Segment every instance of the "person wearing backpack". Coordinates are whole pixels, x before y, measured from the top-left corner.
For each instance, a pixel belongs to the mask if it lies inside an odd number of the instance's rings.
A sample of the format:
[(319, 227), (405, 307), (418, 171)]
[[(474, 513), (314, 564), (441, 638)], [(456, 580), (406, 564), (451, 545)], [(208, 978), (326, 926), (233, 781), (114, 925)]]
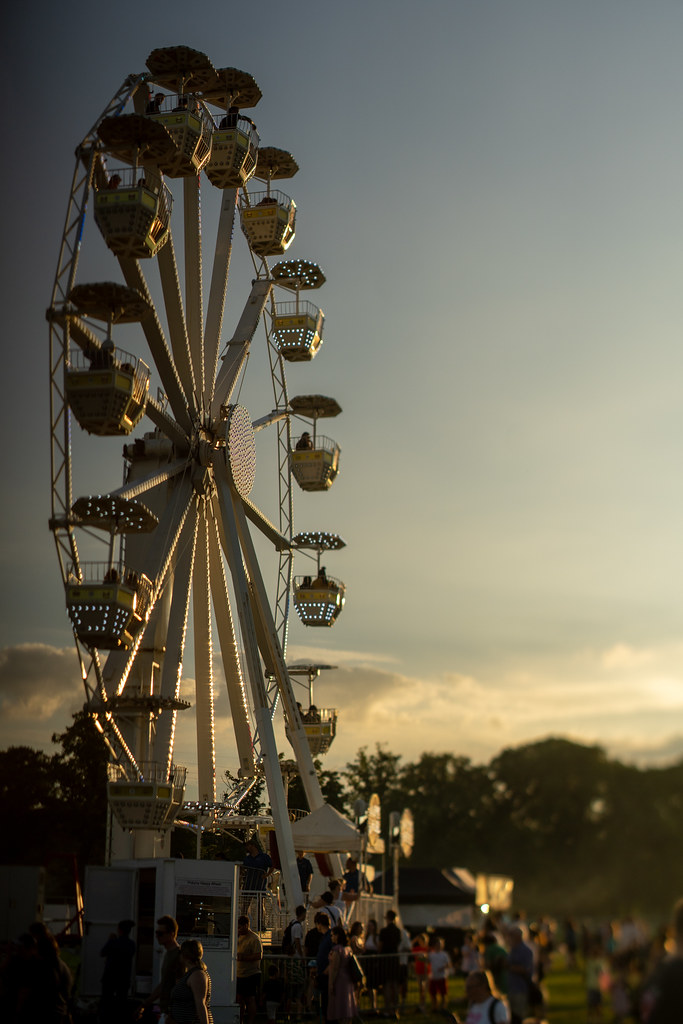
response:
[(469, 1007), (463, 1024), (509, 1024), (510, 1019), (506, 1005), (492, 993), (488, 976), (485, 971), (473, 971), (467, 977), (465, 983), (465, 992), (469, 1002)]
[(304, 924), (306, 916), (306, 909), (302, 904), (296, 907), (296, 916), (287, 926), (283, 934), (282, 947), (282, 952), (288, 956), (304, 957)]

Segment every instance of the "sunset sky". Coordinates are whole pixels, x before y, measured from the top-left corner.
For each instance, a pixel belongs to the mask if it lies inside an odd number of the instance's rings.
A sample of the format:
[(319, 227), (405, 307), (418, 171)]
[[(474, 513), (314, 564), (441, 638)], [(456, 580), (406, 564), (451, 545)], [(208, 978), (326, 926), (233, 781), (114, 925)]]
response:
[[(327, 318), (324, 347), (311, 365), (292, 367), (289, 394), (321, 392), (336, 397), (344, 411), (328, 430), (342, 446), (341, 474), (328, 495), (296, 495), (296, 528), (338, 531), (348, 546), (327, 559), (328, 571), (348, 584), (347, 606), (333, 630), (312, 630), (291, 622), (289, 660), (314, 659), (340, 666), (317, 683), (316, 703), (339, 708), (339, 733), (325, 765), (342, 768), (361, 746), (380, 742), (409, 760), (430, 749), (486, 760), (502, 748), (556, 734), (605, 746), (615, 756), (650, 764), (683, 757), (683, 63), (683, 7), (677, 2), (502, 0), (370, 0), (183, 4), (172, 0), (158, 8), (122, 0), (95, 18), (92, 5), (79, 1), (8, 11), (2, 67), (5, 119), (2, 176), (4, 358), (0, 746), (23, 743), (45, 748), (84, 700), (50, 531), (48, 336), (46, 320), (73, 170), (74, 150), (129, 73), (142, 71), (152, 48), (180, 43), (205, 51), (217, 67), (231, 65), (252, 72), (264, 94), (253, 114), (263, 143), (291, 150), (301, 170), (287, 187), (299, 208), (297, 237), (288, 254), (320, 263), (328, 279), (319, 296)], [(122, 466), (118, 439), (78, 467), (92, 492), (120, 485)], [(235, 767), (226, 698), (218, 702), (219, 770)], [(81, 280), (120, 280), (120, 270), (101, 248)], [(249, 269), (234, 277), (236, 315), (245, 299)], [(218, 207), (207, 182), (203, 219), (208, 231)], [(257, 493), (274, 499), (276, 483), (257, 469)], [(192, 763), (191, 728), (182, 731), (178, 759)], [(186, 694), (192, 698), (192, 660), (187, 658)]]

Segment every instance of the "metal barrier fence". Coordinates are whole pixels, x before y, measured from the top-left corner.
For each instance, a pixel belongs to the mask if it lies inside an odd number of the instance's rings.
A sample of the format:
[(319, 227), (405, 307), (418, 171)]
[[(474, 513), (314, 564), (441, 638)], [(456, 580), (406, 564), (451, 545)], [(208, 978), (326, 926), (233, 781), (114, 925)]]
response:
[[(317, 985), (317, 967), (314, 955), (310, 958), (267, 953), (262, 960), (260, 993), (258, 1001), (259, 1010), (264, 1010), (267, 999), (267, 993), (279, 989), (282, 997), (277, 1002), (276, 1019), (297, 1021), (304, 1019), (316, 1020), (320, 1018), (320, 990)], [(365, 976), (365, 983), (357, 990), (358, 1008), (358, 1017), (371, 1016), (376, 1013), (383, 1002), (384, 989), (389, 980), (400, 989), (396, 997), (401, 1003), (414, 1001), (417, 986), (412, 965), (413, 957), (410, 953), (360, 955), (357, 957)], [(267, 984), (274, 981), (273, 989)]]

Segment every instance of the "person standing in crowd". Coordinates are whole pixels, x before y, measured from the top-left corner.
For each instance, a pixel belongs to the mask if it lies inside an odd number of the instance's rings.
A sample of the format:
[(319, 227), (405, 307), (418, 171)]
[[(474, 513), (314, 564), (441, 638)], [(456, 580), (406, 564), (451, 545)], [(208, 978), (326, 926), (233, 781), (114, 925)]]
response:
[(134, 925), (134, 921), (127, 919), (119, 922), (116, 933), (112, 934), (102, 949), (100, 955), (106, 959), (102, 979), (102, 995), (100, 1005), (100, 1012), (103, 1021), (118, 1022), (125, 1012), (131, 981), (132, 969), (136, 946), (134, 941), (130, 938), (130, 933)]
[(296, 862), (299, 875), (302, 892), (304, 896), (309, 893), (313, 874), (313, 867), (311, 862), (305, 855), (304, 851), (298, 850), (296, 853)]
[(428, 955), (430, 975), (429, 988), (433, 1012), (444, 1011), (446, 1007), (447, 987), (447, 978), (452, 969), (450, 957), (444, 948), (443, 940), (435, 935), (430, 942), (430, 950)]
[(321, 1018), (326, 1021), (327, 1015), (329, 988), (329, 957), (332, 946), (332, 936), (330, 926), (330, 917), (325, 913), (321, 911), (315, 915), (315, 923), (321, 937), (316, 958), (316, 988), (318, 993)]
[(240, 1005), (240, 1022), (244, 1024), (245, 1019), (250, 1024), (254, 1024), (257, 1010), (257, 1000), (261, 978), (261, 963), (263, 955), (262, 945), (259, 936), (250, 929), (250, 918), (246, 915), (241, 915), (238, 919), (238, 938), (236, 958), (237, 998)]
[(465, 991), (469, 1004), (464, 1024), (508, 1024), (510, 1019), (504, 1002), (491, 991), (489, 980), (486, 972), (477, 969), (468, 975), (465, 982)]
[(428, 959), (429, 949), (428, 939), (426, 933), (421, 933), (413, 939), (411, 946), (414, 962), (414, 967), (418, 988), (418, 998), (420, 1011), (424, 1012), (426, 1005), (426, 1000), (427, 986), (429, 971), (429, 963)]
[(211, 980), (203, 958), (203, 946), (198, 940), (185, 940), (180, 947), (180, 959), (185, 971), (173, 987), (170, 997), (170, 1009), (166, 1024), (214, 1024), (210, 1009), (211, 991)]
[(180, 946), (177, 941), (178, 925), (176, 920), (168, 914), (158, 918), (155, 934), (157, 941), (165, 951), (161, 966), (160, 982), (149, 996), (143, 1001), (143, 1006), (150, 1007), (157, 1003), (162, 1013), (169, 1013), (170, 994), (179, 976), (185, 970), (180, 960)]
[(401, 943), (401, 932), (396, 923), (396, 911), (388, 910), (385, 916), (386, 924), (379, 934), (379, 944), (382, 957), (382, 971), (384, 1004), (385, 1012), (392, 1016), (398, 1013), (400, 969), (398, 950)]
[(370, 918), (367, 923), (365, 938), (365, 958), (363, 964), (366, 980), (367, 991), (370, 998), (372, 1011), (377, 1013), (377, 998), (378, 990), (381, 984), (381, 965), (375, 956), (380, 950), (377, 920)]
[(493, 979), (493, 983), (498, 992), (507, 995), (507, 952), (498, 940), (494, 930), (485, 930), (482, 941), (484, 946), (483, 959), (483, 966), (485, 971), (490, 972)]
[(70, 1021), (69, 1004), (72, 980), (70, 971), (60, 958), (57, 942), (52, 934), (42, 922), (35, 922), (29, 926), (29, 934), (20, 938), (23, 953), (16, 985), (16, 1024), (66, 1024)]
[(664, 959), (646, 989), (645, 995), (651, 994), (649, 1001), (652, 1007), (647, 1024), (680, 1024), (683, 1019), (683, 898), (674, 905), (673, 925), (675, 948), (672, 955)]
[(357, 1005), (355, 991), (355, 985), (350, 975), (349, 962), (352, 955), (350, 950), (346, 933), (343, 927), (339, 926), (332, 929), (332, 946), (329, 956), (329, 994), (327, 1016), (328, 1021), (335, 1021), (339, 1024), (350, 1024), (357, 1014)]
[(516, 926), (510, 929), (509, 936), (508, 972), (507, 985), (511, 1016), (511, 1024), (521, 1024), (528, 1015), (529, 1007), (529, 988), (533, 979), (533, 953), (530, 947), (524, 942), (522, 929)]

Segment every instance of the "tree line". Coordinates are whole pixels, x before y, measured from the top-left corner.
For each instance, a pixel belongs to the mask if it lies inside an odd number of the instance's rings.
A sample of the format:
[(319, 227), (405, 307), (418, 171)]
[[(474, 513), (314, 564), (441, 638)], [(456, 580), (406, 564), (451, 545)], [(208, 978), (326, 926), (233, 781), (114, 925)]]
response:
[[(415, 867), (466, 867), (475, 872), (509, 875), (515, 880), (515, 905), (532, 913), (599, 915), (635, 912), (665, 915), (674, 898), (683, 894), (683, 760), (669, 767), (638, 768), (608, 757), (604, 749), (556, 737), (504, 750), (483, 765), (451, 753), (424, 753), (412, 763), (378, 743), (373, 752), (364, 746), (344, 769), (333, 771), (316, 762), (325, 800), (351, 818), (355, 802), (377, 793), (381, 799), (385, 839), (389, 812), (411, 809), (415, 824), (415, 845), (409, 864)], [(46, 855), (75, 854), (80, 865), (103, 862), (106, 826), (106, 747), (88, 715), (81, 711), (66, 732), (52, 736), (59, 749), (52, 756), (25, 746), (0, 751), (0, 809), (4, 826), (0, 833), (0, 863), (45, 863)], [(239, 843), (207, 834), (203, 854), (240, 857)], [(265, 788), (262, 783), (253, 790), (244, 811), (256, 813), (267, 809)], [(292, 780), (289, 790), (289, 808), (307, 808), (300, 779)], [(176, 830), (173, 843), (177, 851), (193, 857), (194, 837)]]

